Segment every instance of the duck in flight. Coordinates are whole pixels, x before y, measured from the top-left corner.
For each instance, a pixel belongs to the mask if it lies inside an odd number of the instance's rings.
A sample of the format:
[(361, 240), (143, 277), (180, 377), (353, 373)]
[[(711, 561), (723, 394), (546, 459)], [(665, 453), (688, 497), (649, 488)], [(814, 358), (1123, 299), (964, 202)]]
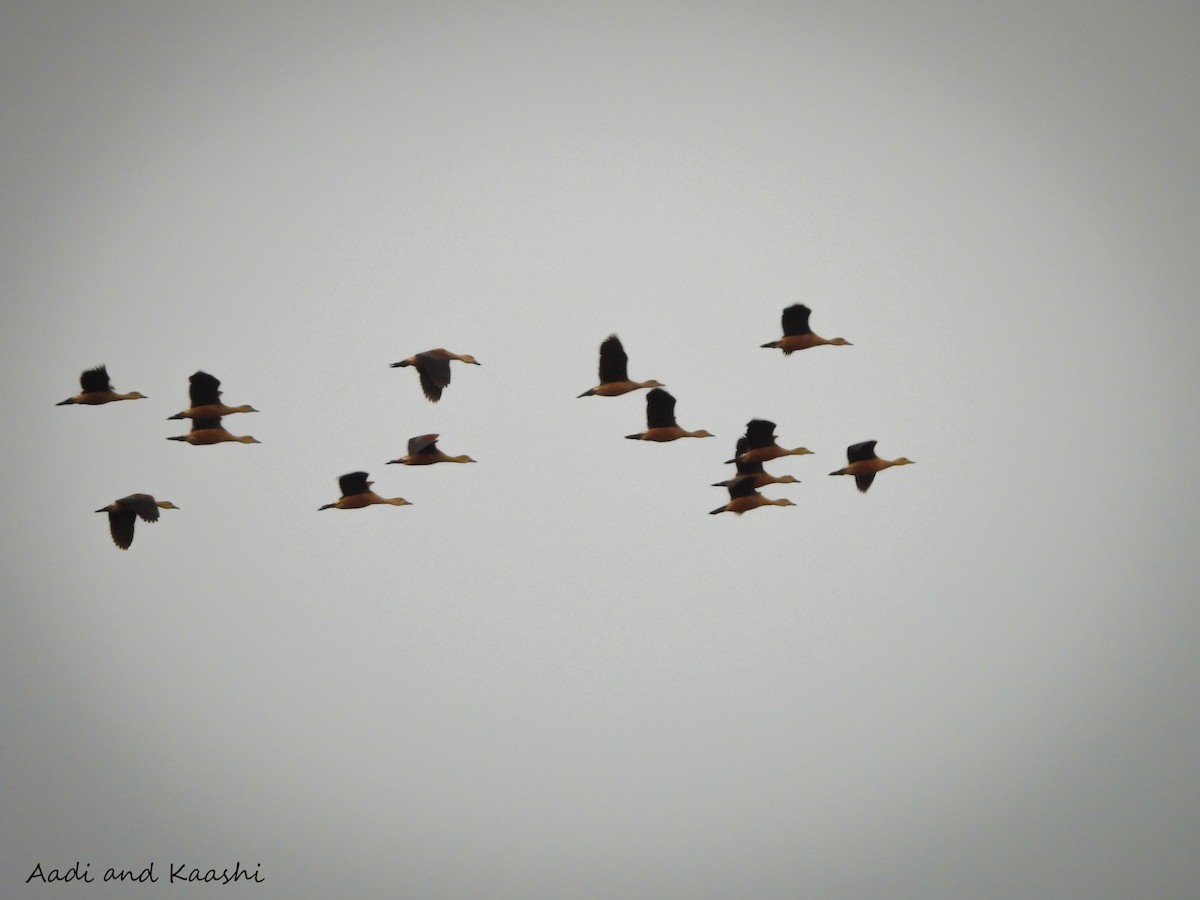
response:
[(210, 419), (238, 413), (259, 412), (250, 405), (228, 406), (220, 401), (221, 394), (219, 379), (203, 371), (196, 371), (189, 379), (189, 408), (169, 417), (169, 421), (188, 418), (195, 419)]
[(774, 434), (775, 424), (769, 420), (753, 419), (748, 422), (744, 438), (746, 442), (746, 449), (738, 453), (735, 458), (726, 462), (763, 463), (783, 456), (812, 454), (812, 451), (804, 447), (786, 449), (778, 445)]
[(674, 412), (676, 401), (672, 395), (661, 388), (650, 389), (646, 396), (646, 408), (647, 430), (637, 434), (626, 435), (627, 439), (658, 442), (668, 442), (683, 438), (691, 438), (714, 437), (708, 430), (688, 431), (677, 425)]
[(437, 446), (438, 434), (429, 434), (410, 438), (407, 444), (407, 455), (400, 458), (388, 461), (388, 464), (417, 465), (427, 465), (439, 463), (472, 463), (477, 462), (467, 455), (450, 456), (441, 451)]
[(416, 354), (398, 362), (389, 364), (393, 367), (412, 367), (416, 368), (423, 393), (430, 402), (436, 402), (441, 398), (443, 390), (451, 383), (451, 361), (458, 361), (469, 364), (481, 365), (473, 356), (456, 354), (441, 348), (437, 348)]
[(737, 480), (744, 477), (752, 479), (754, 488), (761, 488), (769, 484), (781, 483), (800, 483), (793, 475), (774, 476), (765, 472), (762, 462), (749, 462), (741, 461), (736, 458), (749, 449), (749, 440), (744, 436), (737, 441), (735, 460), (737, 474), (735, 478), (713, 484), (712, 486), (729, 487)]
[(850, 342), (843, 338), (826, 339), (814, 333), (809, 326), (810, 308), (803, 304), (795, 304), (784, 309), (781, 316), (783, 335), (781, 339), (763, 344), (762, 348), (777, 348), (782, 350), (785, 355), (801, 350), (823, 345), (850, 346)]
[(171, 501), (157, 501), (151, 494), (136, 493), (120, 499), (94, 512), (107, 512), (111, 537), (115, 545), (122, 550), (128, 550), (133, 541), (136, 519), (140, 518), (149, 523), (157, 522), (159, 515), (159, 509), (179, 509)]
[(735, 478), (728, 486), (730, 501), (721, 507), (710, 511), (711, 516), (724, 512), (730, 512), (740, 515), (751, 510), (764, 506), (772, 505), (779, 506), (796, 506), (793, 502), (785, 498), (773, 499), (766, 498), (756, 490), (753, 476), (748, 475)]
[(191, 430), (185, 435), (167, 437), (168, 440), (185, 442), (194, 445), (210, 445), (222, 443), (235, 442), (247, 444), (262, 443), (255, 438), (247, 435), (240, 436), (232, 434), (221, 425), (221, 416), (209, 418), (191, 418)]
[(865, 493), (871, 485), (877, 473), (890, 467), (913, 464), (913, 461), (905, 457), (889, 460), (879, 458), (875, 452), (876, 441), (872, 440), (851, 445), (847, 449), (848, 466), (828, 474), (833, 475), (850, 475), (854, 476), (858, 490)]
[(383, 498), (370, 489), (373, 483), (369, 481), (367, 472), (357, 471), (340, 476), (338, 480), (342, 496), (336, 501), (319, 507), (318, 511), (332, 508), (345, 509), (357, 509), (372, 505), (383, 504), (398, 506), (413, 505), (404, 498)]
[(59, 405), (98, 405), (121, 400), (146, 399), (145, 395), (138, 392), (118, 393), (113, 390), (105, 365), (99, 366), (82, 372), (80, 379), (81, 393), (55, 404)]
[(628, 357), (617, 335), (612, 334), (601, 343), (599, 353), (599, 384), (579, 395), (579, 398), (590, 396), (601, 396), (608, 397), (621, 395), (636, 390), (646, 388), (660, 388), (666, 386), (653, 379), (643, 382), (636, 382), (629, 379), (627, 372)]

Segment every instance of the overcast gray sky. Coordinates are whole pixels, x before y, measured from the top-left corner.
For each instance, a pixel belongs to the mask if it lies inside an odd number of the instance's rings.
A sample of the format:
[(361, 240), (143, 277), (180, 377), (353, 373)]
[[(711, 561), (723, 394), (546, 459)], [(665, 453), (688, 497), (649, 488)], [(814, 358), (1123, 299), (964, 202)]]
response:
[[(1198, 486), (1189, 455), (1196, 446), (1200, 13), (1193, 4), (727, 3), (3, 3), (0, 8), (4, 431), (2, 862), (3, 896), (133, 896), (130, 887), (24, 884), (34, 867), (156, 868), (136, 897), (212, 897), (214, 889), (167, 884), (169, 867), (256, 867), (266, 882), (236, 888), (238, 897), (718, 898), (1194, 897), (1200, 873)], [(715, 517), (736, 439), (753, 416), (775, 420), (781, 443), (816, 451), (767, 466), (802, 480), (764, 491), (798, 505)], [(644, 428), (644, 395), (576, 399), (596, 382), (597, 345), (611, 332), (624, 339), (633, 378), (662, 380), (677, 398), (680, 424), (718, 437), (656, 446), (622, 439)], [(259, 408), (224, 423), (262, 444), (195, 447), (168, 441), (197, 368), (222, 378), (225, 401)], [(121, 553), (95, 509), (137, 490), (177, 503)], [(434, 407), (396, 360), (438, 345), (474, 356)], [(838, 477), (848, 444), (870, 439), (918, 464), (882, 473), (866, 496)], [(758, 345), (778, 337), (782, 307), (809, 304), (815, 331), (854, 342), (786, 357)], [(413, 506), (317, 513), (356, 468)], [(145, 399), (96, 407), (55, 407), (97, 363)], [(477, 466), (386, 467), (425, 431)]]

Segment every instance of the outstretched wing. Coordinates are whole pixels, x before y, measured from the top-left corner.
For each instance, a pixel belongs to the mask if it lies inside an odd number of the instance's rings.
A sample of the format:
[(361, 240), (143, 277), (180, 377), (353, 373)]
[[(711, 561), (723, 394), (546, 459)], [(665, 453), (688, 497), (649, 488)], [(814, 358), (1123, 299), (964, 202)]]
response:
[(189, 392), (190, 404), (192, 408), (216, 404), (220, 402), (221, 391), (219, 390), (220, 380), (204, 371), (197, 371), (189, 378)]
[[(861, 462), (876, 459), (875, 447), (878, 441), (872, 440), (851, 445), (847, 449), (847, 457), (849, 463)], [(866, 489), (860, 487), (861, 491)]]
[(408, 455), (418, 455), (424, 453), (432, 453), (436, 452), (436, 441), (439, 435), (437, 434), (427, 434), (410, 438), (407, 444)]
[(781, 319), (784, 336), (796, 336), (810, 334), (809, 319), (811, 311), (805, 304), (795, 304), (783, 310)]
[(612, 334), (600, 344), (599, 369), (599, 379), (602, 384), (628, 380), (627, 369), (627, 355), (617, 335)]
[(674, 412), (676, 401), (671, 394), (661, 388), (654, 388), (647, 393), (646, 400), (647, 425), (649, 429), (672, 427), (676, 425), (676, 421)]
[(772, 446), (776, 440), (774, 432), (776, 424), (768, 420), (754, 419), (748, 422), (745, 435), (748, 444), (747, 449), (757, 449)]
[(108, 517), (111, 537), (115, 545), (123, 550), (129, 549), (133, 540), (136, 517), (132, 510), (113, 510), (108, 512)]
[(368, 472), (358, 471), (340, 476), (338, 480), (340, 489), (343, 497), (347, 497), (359, 494), (368, 493), (370, 490), (371, 483), (368, 479)]
[(451, 383), (451, 369), (449, 359), (430, 352), (417, 353), (420, 384), (425, 395), (430, 402), (436, 402), (440, 399), (443, 389)]
[(110, 379), (104, 364), (81, 373), (80, 381), (82, 392), (86, 393), (112, 391)]

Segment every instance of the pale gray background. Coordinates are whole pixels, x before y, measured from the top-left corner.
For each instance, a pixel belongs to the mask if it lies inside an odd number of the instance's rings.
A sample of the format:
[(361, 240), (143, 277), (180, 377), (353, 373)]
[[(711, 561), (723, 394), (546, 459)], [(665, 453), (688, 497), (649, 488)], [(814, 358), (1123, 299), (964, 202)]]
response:
[[(0, 8), (4, 436), (3, 801), (3, 896), (670, 898), (1188, 897), (1200, 882), (1196, 420), (1200, 14), (1193, 3), (354, 3), (4, 3)], [(22, 887), (34, 864), (69, 865), (260, 864), (268, 883), (239, 889)], [(799, 506), (712, 518), (734, 442), (752, 416), (775, 419), (783, 443), (817, 451), (770, 467), (804, 482), (767, 491)], [(668, 383), (682, 424), (719, 437), (660, 446), (622, 440), (644, 426), (644, 396), (574, 399), (596, 381), (596, 346), (614, 330), (626, 341), (633, 377)], [(264, 443), (197, 448), (166, 441), (197, 367), (223, 379), (226, 401), (260, 408), (225, 424)], [(136, 490), (178, 503), (121, 554), (94, 509)], [(478, 356), (434, 407), (393, 361), (434, 345)], [(918, 465), (881, 474), (869, 495), (828, 476), (850, 443), (870, 439)], [(781, 307), (808, 302), (816, 331), (855, 342), (787, 358), (757, 346), (778, 336)], [(151, 399), (96, 408), (55, 407), (96, 363)], [(415, 506), (317, 514), (356, 467)], [(427, 430), (479, 465), (413, 470), (383, 464)]]

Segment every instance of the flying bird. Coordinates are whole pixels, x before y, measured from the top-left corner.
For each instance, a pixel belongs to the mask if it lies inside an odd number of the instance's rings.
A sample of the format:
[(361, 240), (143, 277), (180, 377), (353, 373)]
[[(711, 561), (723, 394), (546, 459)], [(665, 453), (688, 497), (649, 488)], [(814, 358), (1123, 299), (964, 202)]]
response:
[[(753, 487), (757, 489), (770, 484), (781, 483), (800, 483), (793, 475), (774, 476), (765, 472), (762, 462), (751, 462), (739, 461), (735, 455), (737, 477), (713, 484), (712, 486), (729, 487), (740, 478), (752, 478)], [(749, 449), (749, 440), (744, 436), (738, 439), (735, 452), (739, 455)]]
[(712, 516), (724, 512), (732, 512), (739, 515), (762, 506), (772, 505), (779, 506), (796, 506), (793, 502), (785, 498), (773, 499), (766, 498), (755, 489), (753, 476), (746, 475), (735, 479), (728, 486), (730, 501), (726, 504), (709, 512)]
[(441, 451), (436, 445), (439, 434), (429, 434), (410, 438), (407, 444), (407, 455), (400, 458), (388, 461), (388, 464), (417, 465), (427, 465), (439, 463), (472, 463), (477, 461), (466, 455), (450, 456)]
[(98, 405), (121, 400), (146, 399), (145, 395), (138, 392), (118, 393), (113, 390), (105, 364), (82, 372), (80, 378), (81, 392), (55, 405)]
[(783, 335), (781, 339), (763, 344), (762, 348), (777, 348), (782, 350), (785, 356), (794, 352), (822, 345), (847, 346), (851, 343), (843, 338), (826, 339), (812, 332), (809, 326), (810, 308), (802, 304), (795, 304), (784, 309), (781, 318)]
[(599, 353), (599, 385), (588, 390), (577, 396), (580, 398), (593, 395), (608, 397), (620, 395), (643, 388), (657, 388), (666, 386), (655, 380), (650, 380), (643, 382), (636, 382), (628, 379), (627, 368), (628, 357), (617, 335), (612, 334), (601, 343)]
[(184, 435), (167, 437), (168, 440), (185, 442), (194, 445), (208, 445), (231, 442), (247, 443), (262, 443), (250, 435), (239, 436), (232, 434), (221, 425), (221, 416), (209, 418), (191, 418), (192, 425), (190, 432)]
[(398, 506), (411, 505), (405, 498), (383, 498), (370, 489), (373, 482), (369, 481), (367, 472), (357, 471), (340, 476), (338, 480), (342, 496), (337, 501), (319, 507), (318, 511), (332, 508), (345, 509), (357, 509), (376, 504), (386, 504)]
[(748, 422), (745, 435), (746, 449), (738, 453), (735, 458), (725, 462), (730, 463), (741, 462), (745, 463), (766, 462), (783, 456), (812, 454), (812, 451), (804, 447), (786, 449), (778, 445), (774, 434), (775, 424), (769, 420), (753, 419)]
[(637, 434), (626, 435), (627, 439), (658, 442), (669, 442), (681, 438), (691, 438), (714, 437), (708, 430), (686, 431), (677, 425), (674, 413), (676, 399), (666, 391), (657, 387), (650, 390), (646, 396), (647, 431)]
[(220, 401), (221, 394), (219, 379), (203, 371), (196, 371), (189, 379), (189, 408), (169, 417), (170, 421), (188, 418), (195, 419), (209, 419), (237, 413), (259, 412), (250, 405), (228, 406)]
[(441, 398), (442, 392), (451, 382), (451, 372), (450, 361), (455, 360), (472, 365), (481, 365), (473, 356), (454, 354), (442, 348), (438, 348), (416, 354), (396, 363), (392, 363), (390, 367), (416, 367), (421, 387), (426, 398), (431, 402), (436, 402)]
[(851, 445), (847, 449), (848, 466), (828, 474), (833, 475), (854, 475), (858, 490), (865, 493), (871, 485), (877, 473), (889, 467), (913, 464), (912, 460), (902, 457), (892, 460), (880, 459), (875, 452), (876, 441), (872, 440)]
[(111, 537), (116, 546), (123, 550), (128, 550), (133, 541), (136, 518), (140, 518), (150, 524), (158, 521), (160, 509), (179, 509), (171, 501), (157, 501), (151, 494), (135, 493), (115, 501), (95, 512), (107, 512)]

